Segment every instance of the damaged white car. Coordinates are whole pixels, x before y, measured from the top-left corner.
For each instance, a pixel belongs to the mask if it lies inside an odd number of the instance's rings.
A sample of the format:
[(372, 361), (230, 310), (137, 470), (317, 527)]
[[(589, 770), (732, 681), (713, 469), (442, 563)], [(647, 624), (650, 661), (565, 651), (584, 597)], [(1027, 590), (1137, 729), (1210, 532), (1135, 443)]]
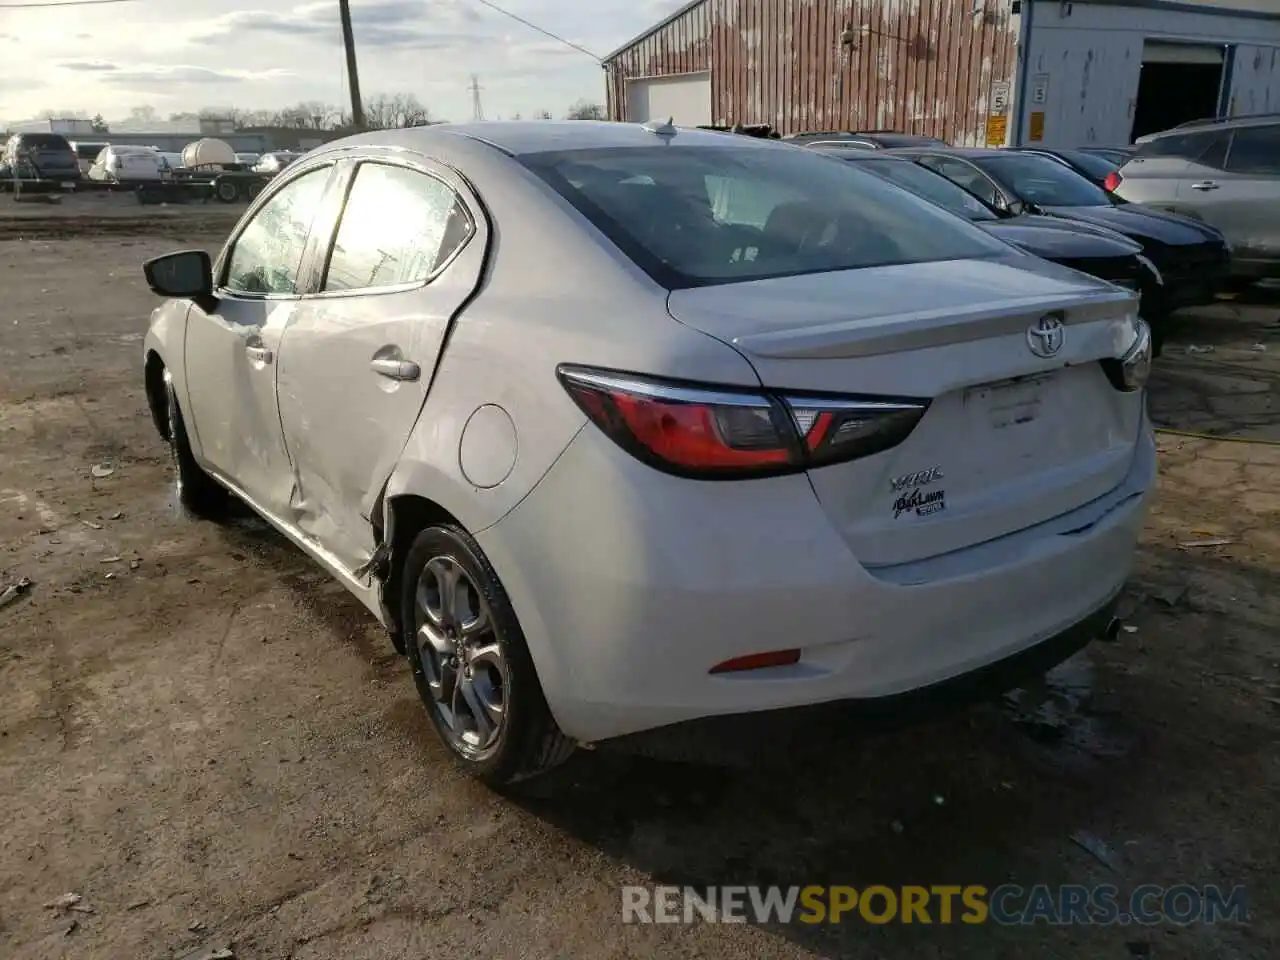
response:
[(181, 251), (146, 263), (149, 286), (170, 299), (154, 312), (144, 348), (147, 394), (160, 433), (171, 443), (184, 504), (213, 517), (236, 495), (330, 571), (384, 623), (410, 662), (429, 719), (458, 760), (496, 784), (543, 772), (583, 744), (706, 719), (928, 691), (1033, 653), (1059, 659), (1111, 626), (1113, 605), (1129, 573), (1156, 462), (1144, 396), (1151, 342), (1132, 293), (1025, 254), (879, 178), (797, 147), (695, 129), (575, 121), (434, 126), (357, 135), (311, 152), (279, 175), (249, 209), (219, 256)]

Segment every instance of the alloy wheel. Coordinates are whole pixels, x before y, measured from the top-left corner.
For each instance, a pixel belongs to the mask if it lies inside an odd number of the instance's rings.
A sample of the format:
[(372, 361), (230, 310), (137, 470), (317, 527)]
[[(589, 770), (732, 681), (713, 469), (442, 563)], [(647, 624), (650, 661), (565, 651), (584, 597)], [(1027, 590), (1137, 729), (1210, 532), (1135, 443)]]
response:
[(486, 600), (457, 558), (441, 555), (428, 560), (419, 577), (414, 598), (415, 637), (422, 669), (432, 698), (432, 705), (453, 748), (468, 759), (482, 760), (499, 748), (505, 729), (509, 677), (508, 664)]

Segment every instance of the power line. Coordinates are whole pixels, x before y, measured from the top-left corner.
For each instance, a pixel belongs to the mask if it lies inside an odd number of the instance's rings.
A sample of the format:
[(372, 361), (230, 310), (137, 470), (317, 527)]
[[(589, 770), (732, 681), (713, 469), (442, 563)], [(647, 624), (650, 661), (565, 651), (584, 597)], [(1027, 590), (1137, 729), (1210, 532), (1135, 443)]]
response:
[(507, 10), (488, 0), (473, 0), (482, 5), (518, 22), (527, 27), (547, 37), (590, 57), (598, 63), (602, 62), (600, 57), (589, 50), (563, 37), (541, 27)]
[(137, 0), (39, 0), (39, 2), (29, 2), (7, 3), (0, 4), (0, 10), (19, 9), (38, 9), (64, 7), (72, 7), (137, 2)]

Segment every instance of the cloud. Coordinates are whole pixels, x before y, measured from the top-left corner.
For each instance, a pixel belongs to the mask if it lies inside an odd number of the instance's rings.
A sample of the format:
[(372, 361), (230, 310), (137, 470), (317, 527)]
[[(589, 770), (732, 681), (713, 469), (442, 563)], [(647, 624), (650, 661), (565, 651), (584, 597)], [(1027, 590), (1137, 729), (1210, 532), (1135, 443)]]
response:
[[(419, 0), (367, 0), (352, 5), (353, 32), (360, 48), (444, 50), (471, 48), (492, 40), (492, 36), (479, 29), (468, 30), (461, 28), (478, 27), (482, 19), (475, 9), (460, 0), (439, 0), (429, 4)], [(341, 28), (335, 4), (324, 2), (296, 6), (289, 11), (246, 10), (227, 13), (193, 36), (193, 42), (205, 44), (260, 38), (295, 41), (314, 40), (337, 45), (341, 43)]]
[(232, 83), (278, 79), (294, 76), (290, 71), (278, 69), (257, 72), (240, 70), (220, 70), (194, 65), (175, 65), (153, 64), (133, 65), (126, 67), (109, 61), (93, 60), (89, 61), (66, 61), (59, 64), (62, 69), (85, 73), (97, 74), (103, 82), (131, 86), (153, 86), (157, 84), (201, 84)]
[(118, 66), (112, 63), (104, 61), (69, 61), (58, 64), (63, 69), (85, 72), (107, 72), (119, 70)]

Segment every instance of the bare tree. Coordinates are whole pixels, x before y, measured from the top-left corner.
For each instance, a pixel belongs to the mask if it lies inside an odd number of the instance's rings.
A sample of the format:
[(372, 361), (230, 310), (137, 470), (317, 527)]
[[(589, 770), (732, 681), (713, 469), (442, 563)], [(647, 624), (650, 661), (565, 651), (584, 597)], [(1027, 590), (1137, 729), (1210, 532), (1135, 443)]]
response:
[(429, 109), (419, 101), (415, 94), (380, 94), (366, 101), (364, 105), (365, 123), (369, 129), (387, 129), (425, 125), (433, 122)]
[(548, 120), (552, 119), (552, 113), (548, 110), (543, 109), (535, 112), (534, 119), (539, 120)]
[(158, 118), (156, 109), (150, 105), (142, 105), (131, 108), (127, 119), (132, 123), (143, 124), (148, 124), (156, 122)]
[(41, 111), (36, 115), (36, 119), (89, 119), (89, 115), (86, 112), (78, 110), (54, 109), (46, 109)]
[(575, 120), (606, 120), (606, 112), (603, 106), (598, 103), (583, 99), (577, 102), (569, 108), (566, 119)]

